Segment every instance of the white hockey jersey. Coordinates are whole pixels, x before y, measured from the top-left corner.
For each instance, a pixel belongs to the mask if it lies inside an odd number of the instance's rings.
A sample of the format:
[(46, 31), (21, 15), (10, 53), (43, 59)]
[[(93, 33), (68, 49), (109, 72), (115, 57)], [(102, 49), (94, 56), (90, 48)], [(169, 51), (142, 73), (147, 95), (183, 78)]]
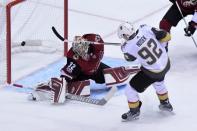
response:
[(151, 31), (152, 27), (145, 25), (141, 25), (139, 29), (138, 30), (137, 34), (133, 39), (129, 40), (124, 44), (123, 44), (121, 48), (124, 53), (127, 53), (137, 58), (140, 63), (142, 67), (152, 72), (158, 73), (163, 71), (167, 65), (169, 61), (168, 55), (164, 47), (164, 46), (161, 45), (166, 43), (160, 43), (160, 41), (156, 39), (156, 37), (154, 33)]

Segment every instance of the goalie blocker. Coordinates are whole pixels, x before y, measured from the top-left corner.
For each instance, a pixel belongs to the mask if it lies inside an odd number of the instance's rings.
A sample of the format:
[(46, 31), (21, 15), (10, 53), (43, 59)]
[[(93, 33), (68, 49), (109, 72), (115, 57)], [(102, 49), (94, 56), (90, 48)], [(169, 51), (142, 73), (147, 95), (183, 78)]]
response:
[[(73, 99), (77, 97), (65, 97), (69, 95), (67, 94), (72, 94), (76, 96), (90, 96), (90, 81), (88, 80), (83, 81), (79, 81), (68, 83), (62, 78), (51, 78), (51, 81), (48, 83), (43, 83), (38, 85), (34, 91), (30, 94), (29, 99), (32, 100), (38, 101), (47, 100), (51, 99), (51, 102), (54, 103), (64, 103), (65, 99), (68, 98), (68, 99), (71, 98)], [(106, 85), (108, 87), (117, 86), (126, 82), (130, 75), (136, 73), (140, 70), (137, 66), (131, 67), (127, 67), (121, 66), (123, 67), (109, 68), (104, 70), (104, 73)], [(80, 99), (75, 99), (78, 100)]]

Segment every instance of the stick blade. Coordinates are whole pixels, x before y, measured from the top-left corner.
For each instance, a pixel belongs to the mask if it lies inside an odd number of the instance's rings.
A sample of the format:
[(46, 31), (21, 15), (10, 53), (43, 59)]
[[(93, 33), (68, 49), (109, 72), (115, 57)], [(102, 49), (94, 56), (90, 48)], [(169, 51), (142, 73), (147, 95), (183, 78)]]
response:
[(53, 32), (56, 36), (57, 37), (62, 41), (64, 41), (64, 38), (59, 34), (54, 26), (52, 26), (52, 30)]

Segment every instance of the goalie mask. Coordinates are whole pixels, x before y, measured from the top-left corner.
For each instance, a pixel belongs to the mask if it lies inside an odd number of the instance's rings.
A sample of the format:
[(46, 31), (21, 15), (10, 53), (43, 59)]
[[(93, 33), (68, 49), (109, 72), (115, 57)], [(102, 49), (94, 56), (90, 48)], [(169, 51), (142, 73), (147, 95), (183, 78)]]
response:
[(118, 32), (117, 30), (118, 36), (121, 40), (122, 39), (127, 40), (125, 41), (129, 40), (130, 37), (135, 34), (135, 30), (132, 24), (128, 22), (127, 22), (120, 24), (120, 26), (118, 28)]
[(83, 37), (77, 36), (74, 38), (74, 42), (72, 44), (72, 49), (74, 53), (75, 53), (83, 59), (86, 60), (90, 59), (89, 58), (88, 52), (89, 48), (89, 44), (91, 43), (82, 38)]

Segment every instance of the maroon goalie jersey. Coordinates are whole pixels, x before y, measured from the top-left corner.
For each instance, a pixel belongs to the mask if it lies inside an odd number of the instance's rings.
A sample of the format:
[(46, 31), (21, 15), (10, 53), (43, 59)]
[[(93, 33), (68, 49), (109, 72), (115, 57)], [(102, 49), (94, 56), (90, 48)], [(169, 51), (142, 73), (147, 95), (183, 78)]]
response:
[(100, 64), (101, 60), (103, 57), (104, 47), (104, 43), (100, 36), (96, 34), (86, 34), (81, 37), (85, 38), (88, 41), (100, 42), (98, 43), (91, 43), (89, 48), (91, 49), (91, 53), (89, 54), (90, 56), (88, 60), (85, 60), (79, 56), (78, 56), (73, 52), (72, 47), (70, 49), (67, 54), (67, 64), (62, 68), (61, 73), (61, 74), (65, 76), (67, 80), (77, 79), (81, 74), (86, 75), (93, 75), (97, 70)]
[(193, 13), (195, 12), (193, 11), (197, 11), (197, 2), (192, 2), (192, 0), (177, 0), (177, 2), (181, 9), (182, 10), (186, 13), (192, 14)]

